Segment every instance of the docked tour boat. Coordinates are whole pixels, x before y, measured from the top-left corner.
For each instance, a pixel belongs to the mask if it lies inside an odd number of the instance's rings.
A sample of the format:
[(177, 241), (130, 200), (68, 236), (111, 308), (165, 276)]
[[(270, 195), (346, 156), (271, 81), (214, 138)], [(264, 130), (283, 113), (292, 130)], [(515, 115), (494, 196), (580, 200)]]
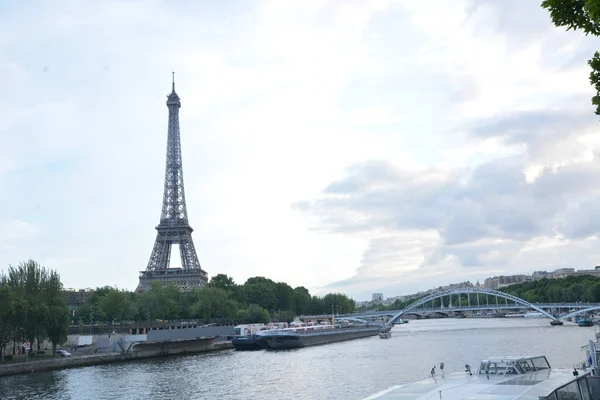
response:
[(583, 400), (600, 399), (600, 377), (592, 375), (592, 371), (586, 370), (556, 369), (551, 368), (545, 356), (535, 356), (533, 357), (491, 357), (481, 362), (477, 371), (472, 372), (469, 366), (465, 364), (465, 371), (445, 373), (436, 373), (434, 369), (428, 378), (394, 386), (383, 391), (365, 398), (364, 400), (385, 399), (417, 399), (421, 400), (430, 399), (456, 400), (460, 399), (471, 400), (484, 399), (488, 400), (525, 399), (559, 400), (564, 399)]

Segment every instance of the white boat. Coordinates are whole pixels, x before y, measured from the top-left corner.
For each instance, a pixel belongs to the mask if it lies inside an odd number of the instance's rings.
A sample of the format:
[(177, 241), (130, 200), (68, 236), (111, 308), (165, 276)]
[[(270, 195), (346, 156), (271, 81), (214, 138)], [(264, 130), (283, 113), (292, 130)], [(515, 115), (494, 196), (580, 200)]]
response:
[(521, 313), (506, 313), (505, 316), (507, 318), (521, 318), (525, 317), (525, 314)]
[(543, 313), (537, 312), (528, 312), (523, 315), (524, 318), (546, 318), (546, 317)]
[(555, 369), (551, 368), (545, 356), (536, 356), (532, 357), (491, 357), (482, 361), (476, 372), (471, 372), (471, 368), (467, 364), (464, 371), (446, 373), (433, 371), (429, 378), (393, 386), (383, 391), (367, 397), (362, 400), (387, 399), (419, 400), (432, 399), (455, 400), (461, 399), (475, 400), (479, 399), (494, 400), (517, 399), (542, 399), (553, 400), (562, 399), (587, 400), (600, 398), (597, 391), (592, 394), (592, 387), (597, 388), (596, 377), (590, 378), (591, 372), (583, 370), (578, 371), (567, 369)]

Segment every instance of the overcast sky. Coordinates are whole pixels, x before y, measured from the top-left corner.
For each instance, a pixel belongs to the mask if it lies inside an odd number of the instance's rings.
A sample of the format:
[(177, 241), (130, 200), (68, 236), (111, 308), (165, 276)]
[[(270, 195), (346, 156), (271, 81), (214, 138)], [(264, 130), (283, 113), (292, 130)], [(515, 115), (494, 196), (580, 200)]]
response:
[(598, 45), (597, 39), (554, 27), (537, 0), (341, 1), (335, 0), (193, 1), (92, 1), (48, 0), (34, 3), (13, 1), (0, 3), (0, 224), (0, 268), (31, 258), (59, 271), (66, 287), (80, 288), (112, 285), (133, 290), (148, 262), (160, 216), (167, 134), (166, 94), (170, 91), (171, 71), (176, 71), (176, 88), (182, 102), (180, 114), (187, 207), (199, 261), (210, 276), (224, 272), (240, 283), (257, 275), (308, 287), (314, 294), (340, 290), (361, 301), (378, 291), (389, 297), (460, 281), (563, 267), (591, 268), (600, 263), (600, 178), (598, 117), (593, 113), (586, 61)]

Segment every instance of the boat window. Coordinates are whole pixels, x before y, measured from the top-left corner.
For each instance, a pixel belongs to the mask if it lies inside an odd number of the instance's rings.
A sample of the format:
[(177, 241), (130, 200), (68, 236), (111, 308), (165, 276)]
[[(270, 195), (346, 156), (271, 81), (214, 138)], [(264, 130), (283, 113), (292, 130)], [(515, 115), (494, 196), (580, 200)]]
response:
[(536, 370), (544, 369), (548, 369), (551, 367), (550, 366), (545, 357), (538, 357), (531, 359)]
[(517, 374), (523, 374), (524, 372), (522, 367), (517, 363), (513, 365), (513, 367), (515, 370)]
[(479, 373), (482, 374), (490, 374), (494, 375), (511, 374), (518, 374), (522, 373), (519, 368), (515, 365), (511, 365), (507, 363), (499, 362), (483, 362), (480, 364)]
[(580, 396), (579, 389), (577, 381), (575, 381), (557, 390), (556, 395), (557, 393), (558, 400), (580, 400)]
[(481, 362), (483, 363), (480, 364), (479, 373), (481, 374), (485, 374), (488, 369), (489, 366), (488, 363)]
[(237, 335), (241, 335), (241, 328), (234, 328), (234, 334)]
[[(496, 363), (495, 364), (495, 374), (516, 374), (516, 370), (513, 367), (513, 366), (508, 363), (500, 362)], [(492, 373), (492, 371), (489, 372)]]
[(581, 394), (582, 399), (585, 400), (591, 400), (592, 398), (588, 385), (587, 380), (583, 379), (579, 379), (578, 381), (579, 387)]
[(557, 400), (557, 397), (556, 392), (554, 392), (552, 393), (548, 396), (543, 399), (547, 400)]
[(533, 364), (531, 360), (522, 360), (524, 361), (519, 361), (519, 365), (524, 372), (525, 373), (527, 373), (535, 370), (533, 366)]

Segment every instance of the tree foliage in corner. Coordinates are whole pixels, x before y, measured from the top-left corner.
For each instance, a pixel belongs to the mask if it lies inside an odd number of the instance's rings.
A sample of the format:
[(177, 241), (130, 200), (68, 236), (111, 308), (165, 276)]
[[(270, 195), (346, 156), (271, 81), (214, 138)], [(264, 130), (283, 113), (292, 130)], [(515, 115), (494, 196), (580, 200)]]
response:
[[(567, 27), (567, 30), (580, 30), (584, 31), (586, 35), (591, 34), (595, 36), (600, 36), (600, 0), (544, 0), (541, 6), (549, 11), (553, 22), (557, 26)], [(592, 70), (590, 74), (590, 82), (596, 91), (596, 95), (592, 99), (592, 104), (596, 106), (595, 114), (600, 115), (600, 54), (597, 50), (592, 59), (588, 60), (588, 64)]]
[(5, 346), (9, 340), (29, 340), (32, 344), (37, 341), (38, 351), (42, 341), (47, 338), (52, 344), (54, 356), (57, 345), (64, 343), (67, 338), (67, 331), (70, 321), (68, 313), (66, 298), (62, 292), (63, 288), (58, 272), (42, 267), (31, 259), (14, 267), (10, 265), (7, 275), (0, 274), (0, 361)]

